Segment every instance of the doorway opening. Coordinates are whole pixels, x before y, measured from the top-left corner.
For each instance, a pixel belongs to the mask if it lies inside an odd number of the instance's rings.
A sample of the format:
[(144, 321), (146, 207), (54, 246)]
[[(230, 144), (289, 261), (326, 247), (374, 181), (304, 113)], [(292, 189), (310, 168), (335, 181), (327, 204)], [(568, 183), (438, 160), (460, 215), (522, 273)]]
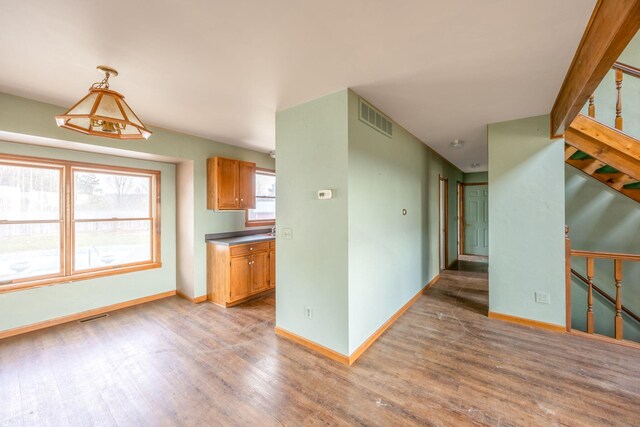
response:
[(448, 265), (448, 179), (439, 176), (439, 267), (441, 271), (446, 269)]
[(467, 261), (476, 261), (487, 262), (488, 256), (488, 183), (484, 182), (478, 183), (458, 183), (459, 199), (459, 208), (460, 212), (459, 219), (459, 259)]

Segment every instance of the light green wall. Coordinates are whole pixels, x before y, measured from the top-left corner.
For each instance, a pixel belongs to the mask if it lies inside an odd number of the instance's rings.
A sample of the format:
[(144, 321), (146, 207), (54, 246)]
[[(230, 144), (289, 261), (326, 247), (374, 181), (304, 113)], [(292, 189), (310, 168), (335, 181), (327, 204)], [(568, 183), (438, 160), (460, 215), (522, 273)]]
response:
[(464, 173), (463, 180), (464, 183), (484, 183), (488, 182), (488, 172), (475, 172), (473, 173)]
[[(550, 141), (549, 136), (549, 115), (488, 125), (489, 171), (489, 301), (490, 311), (561, 325), (565, 325), (564, 242), (565, 211), (564, 184), (564, 144), (562, 140)], [(550, 304), (536, 303), (534, 297), (536, 291), (550, 293)]]
[[(572, 166), (565, 165), (566, 213), (567, 224), (570, 228), (571, 245), (575, 249), (595, 251), (640, 254), (640, 204), (581, 172)], [(623, 304), (636, 313), (640, 313), (640, 263), (632, 262), (624, 262), (622, 292)], [(586, 330), (586, 288), (576, 280), (572, 287), (572, 328)], [(613, 319), (615, 312), (612, 304), (596, 297), (594, 307), (596, 333), (613, 336), (614, 332)], [(603, 260), (596, 262), (594, 283), (607, 292), (610, 296), (615, 297), (615, 287), (613, 277), (613, 262)], [(625, 338), (640, 341), (640, 325), (630, 319), (625, 319), (624, 332)], [(585, 258), (573, 258), (572, 267), (586, 277)]]
[[(67, 109), (61, 107), (0, 93), (0, 131), (79, 143), (86, 144), (87, 148), (104, 147), (126, 150), (123, 155), (143, 153), (171, 158), (171, 161), (193, 161), (193, 170), (190, 184), (193, 188), (193, 214), (191, 218), (180, 219), (192, 223), (194, 239), (193, 244), (193, 297), (206, 295), (206, 248), (203, 235), (210, 233), (244, 230), (244, 211), (226, 212), (214, 212), (206, 209), (206, 158), (214, 156), (223, 156), (255, 162), (259, 167), (274, 168), (274, 161), (266, 154), (154, 127), (150, 127), (154, 133), (148, 141), (121, 141), (104, 138), (86, 136), (56, 127), (53, 116), (62, 113)], [(41, 293), (49, 299), (58, 298), (51, 295), (63, 294), (65, 289), (87, 286), (92, 286), (93, 281), (83, 281), (66, 288), (60, 285), (47, 288), (40, 288), (28, 291), (32, 301)], [(87, 300), (68, 302), (73, 310), (80, 311), (110, 304), (111, 299), (98, 297)], [(78, 156), (79, 161), (91, 158), (91, 154), (67, 150), (62, 156)], [(36, 146), (24, 145), (23, 150), (26, 155), (38, 155), (40, 149)], [(0, 299), (12, 300), (25, 290), (13, 293), (0, 295)], [(109, 163), (124, 161), (121, 157), (108, 156)], [(107, 284), (116, 279), (98, 279), (96, 282)], [(129, 279), (143, 276), (125, 275)], [(174, 282), (174, 290), (176, 277), (174, 273), (171, 278)], [(170, 249), (163, 247), (163, 254)], [(154, 287), (149, 281), (148, 286)]]
[(428, 174), (429, 178), (428, 183), (428, 213), (427, 217), (428, 223), (428, 235), (429, 249), (428, 253), (430, 258), (429, 265), (430, 271), (437, 271), (439, 264), (439, 240), (438, 236), (439, 218), (439, 176), (448, 179), (448, 227), (448, 260), (449, 264), (456, 260), (458, 251), (457, 242), (458, 237), (457, 210), (458, 209), (457, 182), (462, 182), (463, 174), (460, 170), (434, 151), (426, 147), (429, 160)]
[(54, 285), (0, 294), (0, 331), (10, 329), (146, 296), (175, 290), (176, 264), (175, 165), (170, 164), (137, 160), (44, 147), (38, 147), (0, 141), (0, 153), (18, 155), (25, 155), (64, 160), (88, 162), (119, 166), (159, 170), (161, 174), (161, 218), (162, 264), (161, 268), (89, 280)]
[[(348, 184), (348, 152), (347, 91), (342, 91), (278, 113), (276, 119), (277, 180), (278, 184), (276, 298), (276, 322), (278, 326), (343, 354), (348, 354), (348, 228)], [(317, 200), (316, 193), (323, 189), (333, 189), (333, 200)], [(284, 228), (291, 228), (293, 238), (289, 240), (281, 238)], [(305, 318), (305, 306), (313, 308), (313, 320)]]
[[(439, 174), (450, 179), (450, 262), (456, 258), (456, 181), (462, 181), (462, 173), (395, 123), (393, 139), (382, 135), (358, 119), (358, 94), (345, 90), (277, 114), (278, 242), (276, 325), (348, 356), (438, 273), (438, 196)], [(334, 200), (320, 201), (315, 198), (318, 189), (334, 189)], [(304, 306), (314, 307), (314, 320), (305, 319)], [(282, 239), (283, 228), (292, 228), (293, 240)], [(402, 216), (403, 207), (409, 213)]]
[[(462, 181), (462, 173), (445, 161), (399, 125), (395, 125), (392, 139), (359, 120), (359, 95), (349, 90), (349, 198), (349, 354), (353, 352), (423, 287), (438, 274), (438, 193), (439, 175), (449, 179), (450, 222), (450, 261), (456, 260), (456, 235), (455, 226), (456, 204), (456, 181)], [(403, 216), (402, 209), (407, 209), (407, 215)]]

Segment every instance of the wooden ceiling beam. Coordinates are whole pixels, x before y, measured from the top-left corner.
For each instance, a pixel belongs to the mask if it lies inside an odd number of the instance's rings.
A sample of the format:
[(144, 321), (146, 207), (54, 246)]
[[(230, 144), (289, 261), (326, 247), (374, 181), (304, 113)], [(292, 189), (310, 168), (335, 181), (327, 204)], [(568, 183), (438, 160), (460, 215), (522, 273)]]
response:
[(624, 186), (625, 185), (633, 183), (639, 181), (625, 174), (622, 175), (622, 176), (616, 179), (615, 179), (613, 183), (611, 183), (611, 187), (618, 191), (620, 191)]
[(559, 138), (578, 114), (630, 41), (640, 28), (640, 0), (598, 0), (584, 34), (555, 101), (551, 113), (551, 138)]
[(566, 143), (588, 154), (598, 160), (640, 181), (640, 142), (634, 138), (600, 123), (589, 117), (580, 114), (566, 130), (564, 135)]
[(573, 154), (574, 154), (578, 151), (577, 148), (573, 147), (569, 145), (566, 145), (565, 148), (565, 161), (570, 159)]

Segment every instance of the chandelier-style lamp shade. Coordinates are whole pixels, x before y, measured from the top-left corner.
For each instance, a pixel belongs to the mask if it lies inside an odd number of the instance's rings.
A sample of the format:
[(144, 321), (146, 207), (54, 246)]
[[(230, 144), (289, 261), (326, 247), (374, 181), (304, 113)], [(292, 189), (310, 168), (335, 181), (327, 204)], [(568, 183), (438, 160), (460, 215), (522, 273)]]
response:
[(109, 77), (119, 75), (115, 69), (104, 66), (98, 66), (97, 69), (105, 74), (105, 78), (100, 82), (94, 83), (89, 89), (89, 93), (64, 114), (55, 116), (57, 126), (85, 134), (125, 140), (136, 139), (148, 139), (153, 133), (145, 127), (125, 101), (122, 94), (109, 89)]

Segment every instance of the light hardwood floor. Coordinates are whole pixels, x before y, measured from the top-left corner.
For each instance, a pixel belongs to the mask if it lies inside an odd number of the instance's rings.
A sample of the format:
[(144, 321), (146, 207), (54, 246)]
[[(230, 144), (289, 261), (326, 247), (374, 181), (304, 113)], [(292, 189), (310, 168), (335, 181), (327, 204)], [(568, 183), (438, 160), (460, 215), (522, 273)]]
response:
[(317, 355), (274, 334), (274, 299), (272, 295), (228, 310), (208, 303), (196, 305), (176, 297), (114, 312), (109, 317), (83, 324), (72, 323), (0, 341), (0, 426), (185, 425), (289, 425), (533, 425), (640, 425), (640, 351), (559, 333), (539, 330), (487, 318), (487, 274), (480, 272), (444, 272), (441, 281), (429, 290), (350, 368)]

